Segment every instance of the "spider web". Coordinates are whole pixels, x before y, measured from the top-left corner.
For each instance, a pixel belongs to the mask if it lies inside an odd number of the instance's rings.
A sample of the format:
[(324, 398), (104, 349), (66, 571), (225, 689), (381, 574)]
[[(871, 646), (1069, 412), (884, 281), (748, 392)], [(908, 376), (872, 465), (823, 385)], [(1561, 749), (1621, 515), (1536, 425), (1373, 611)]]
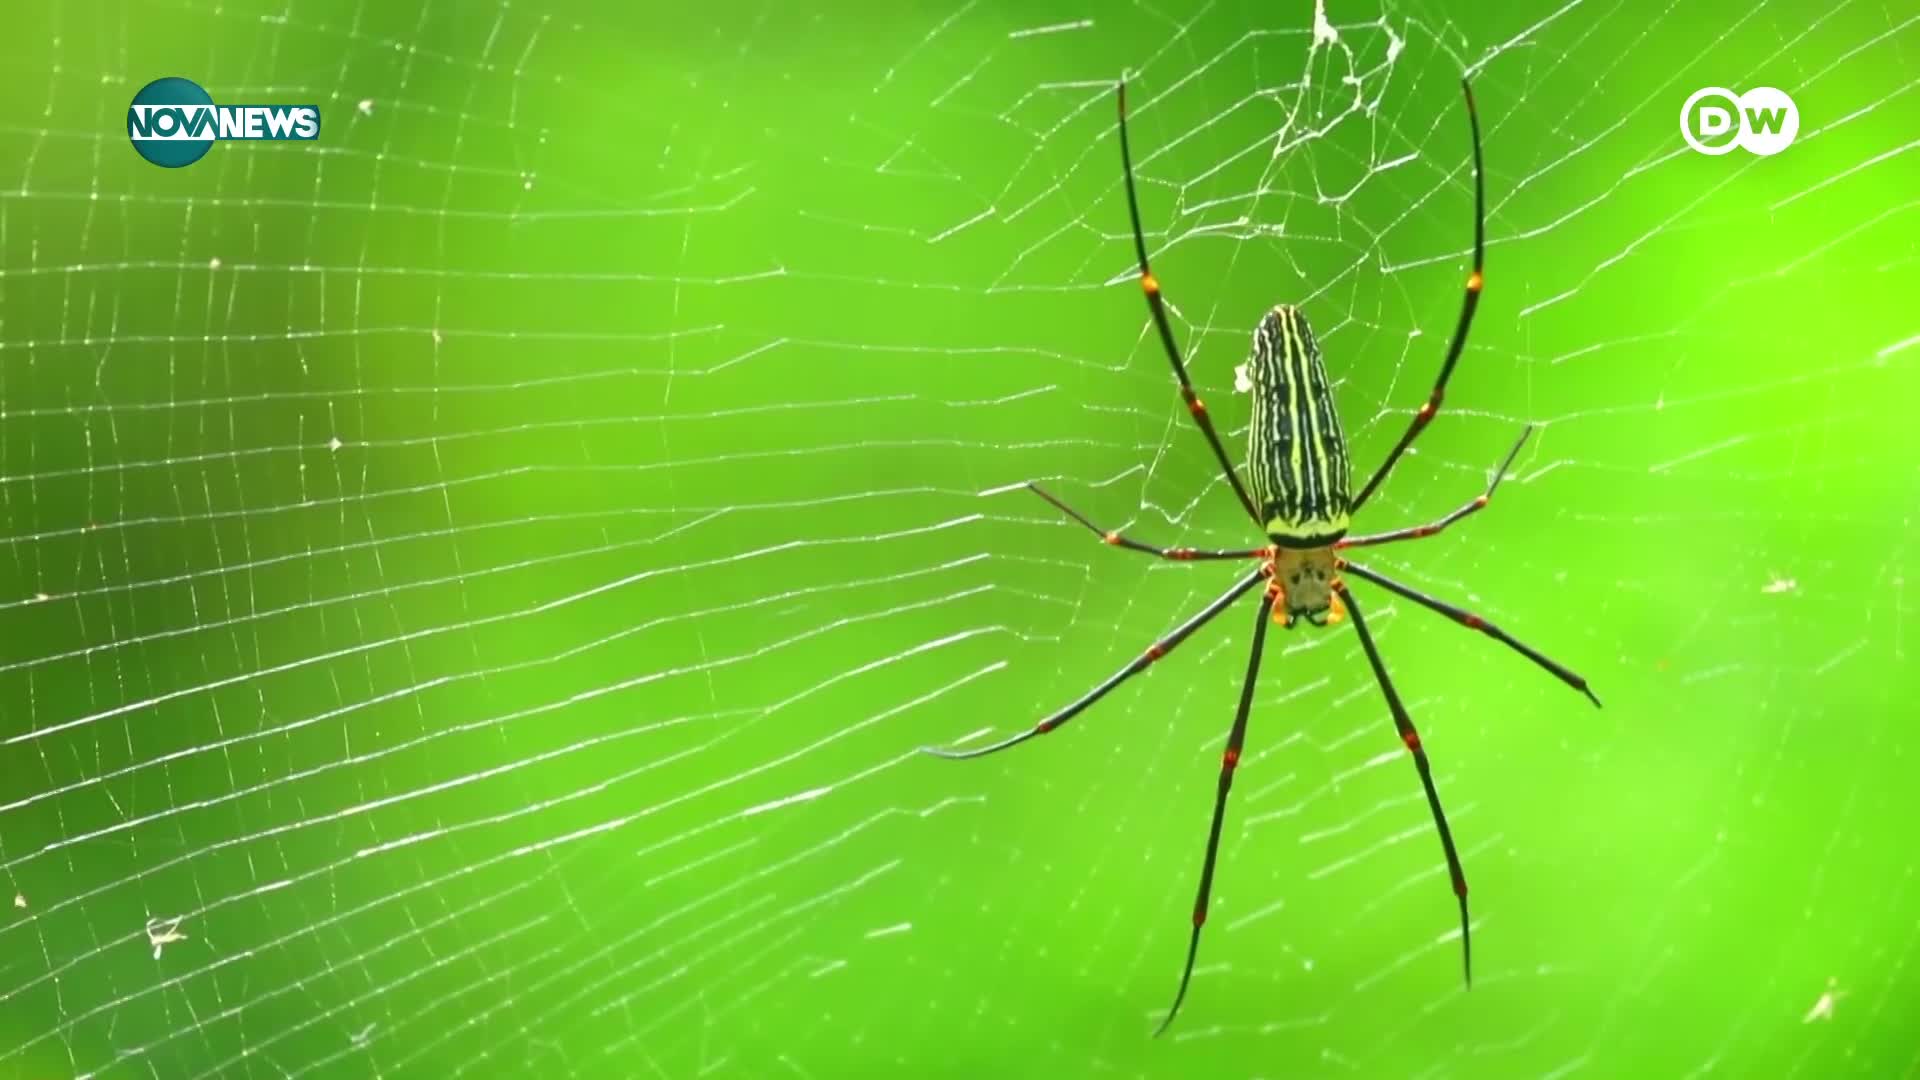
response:
[[(1914, 1075), (1920, 988), (1910, 634), (1919, 348), (1911, 176), (1919, 19), (1887, 4), (1755, 5), (1728, 23), (1699, 3), (1573, 2), (1459, 16), (1435, 4), (1006, 5), (963, 3), (629, 11), (625, 5), (40, 5), (9, 38), (0, 221), (0, 621), (1, 1073), (24, 1076), (1231, 1076)], [(914, 747), (1009, 733), (1091, 685), (1230, 583), (1231, 567), (1171, 565), (1104, 548), (1017, 486), (1037, 479), (1099, 521), (1161, 543), (1244, 547), (1252, 538), (1178, 402), (1131, 277), (1110, 83), (1129, 71), (1144, 218), (1194, 376), (1240, 456), (1247, 404), (1230, 391), (1255, 318), (1277, 299), (1303, 303), (1323, 342), (1360, 469), (1380, 460), (1427, 389), (1458, 303), (1473, 205), (1461, 72), (1480, 97), (1489, 191), (1488, 299), (1442, 415), (1360, 519), (1364, 530), (1428, 521), (1477, 493), (1523, 423), (1540, 425), (1488, 511), (1423, 544), (1380, 549), (1368, 564), (1479, 611), (1594, 680), (1601, 713), (1501, 648), (1374, 589), (1355, 589), (1429, 747), (1475, 892), (1476, 986), (1460, 989), (1457, 929), (1426, 807), (1350, 631), (1271, 633), (1193, 994), (1166, 1041), (1146, 1037), (1172, 995), (1223, 737), (1246, 658), (1247, 603), (1063, 732), (987, 762), (937, 763)], [(320, 144), (221, 146), (189, 170), (156, 171), (126, 151), (118, 117), (140, 84), (177, 72), (224, 100), (319, 101)], [(1797, 96), (1801, 141), (1778, 158), (1694, 156), (1674, 137), (1674, 108), (1695, 86), (1768, 84)]]

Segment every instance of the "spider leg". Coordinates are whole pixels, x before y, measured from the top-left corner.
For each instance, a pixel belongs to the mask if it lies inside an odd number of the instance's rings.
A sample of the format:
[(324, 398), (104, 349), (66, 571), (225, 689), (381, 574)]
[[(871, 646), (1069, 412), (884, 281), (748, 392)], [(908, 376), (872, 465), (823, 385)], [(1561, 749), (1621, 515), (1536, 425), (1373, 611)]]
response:
[(1180, 386), (1180, 392), (1189, 412), (1209, 444), (1223, 473), (1249, 518), (1259, 525), (1260, 516), (1229, 459), (1203, 403), (1194, 390), (1173, 334), (1158, 281), (1151, 272), (1140, 216), (1127, 132), (1126, 86), (1123, 79), (1117, 89), (1119, 139), (1122, 153), (1125, 186), (1141, 284), (1160, 339)]
[(1466, 102), (1472, 138), (1475, 204), (1475, 223), (1472, 270), (1467, 280), (1458, 321), (1435, 384), (1428, 399), (1415, 415), (1404, 434), (1351, 503), (1349, 512), (1357, 512), (1386, 477), (1394, 464), (1432, 419), (1442, 403), (1446, 386), (1461, 354), (1476, 311), (1483, 283), (1484, 255), (1484, 195), (1479, 122), (1470, 84), (1464, 78), (1461, 83)]
[(1012, 747), (1031, 738), (1057, 729), (1094, 704), (1115, 688), (1166, 655), (1194, 632), (1236, 601), (1265, 576), (1266, 569), (1264, 565), (1241, 579), (1227, 591), (1198, 613), (1163, 636), (1132, 661), (1073, 702), (1041, 720), (1029, 729), (988, 746), (964, 751), (929, 747), (922, 747), (922, 752), (939, 757), (958, 760), (979, 757)]
[(1175, 561), (1218, 560), (1257, 558), (1265, 557), (1269, 551), (1267, 547), (1239, 550), (1215, 550), (1184, 547), (1161, 548), (1132, 538), (1118, 531), (1103, 529), (1081, 513), (1030, 481), (1026, 486), (1037, 495), (1098, 536), (1105, 543), (1131, 550), (1152, 554), (1160, 558)]
[(1468, 886), (1420, 737), (1392, 683), (1358, 606), (1347, 588), (1336, 580), (1334, 589), (1344, 601), (1376, 679), (1385, 697), (1400, 739), (1413, 757), (1445, 855), (1453, 889), (1458, 901), (1463, 949), (1463, 967), (1466, 985), (1471, 988), (1471, 951), (1468, 906)]
[(1192, 914), (1192, 930), (1184, 967), (1176, 995), (1165, 1019), (1156, 1032), (1156, 1037), (1166, 1031), (1178, 1013), (1186, 995), (1196, 959), (1201, 932), (1207, 916), (1226, 804), (1245, 738), (1252, 697), (1263, 649), (1264, 638), (1276, 592), (1269, 590), (1265, 595), (1258, 611), (1243, 688), (1223, 756), (1200, 881)]
[(1337, 565), (1341, 569), (1372, 582), (1422, 606), (1448, 617), (1461, 625), (1477, 630), (1505, 644), (1569, 686), (1583, 693), (1598, 707), (1601, 703), (1582, 676), (1514, 638), (1497, 626), (1463, 609), (1439, 600), (1367, 568), (1342, 560)]
[(1335, 550), (1383, 544), (1427, 537), (1438, 533), (1459, 520), (1487, 506), (1497, 488), (1533, 429), (1530, 423), (1524, 429), (1516, 443), (1496, 471), (1484, 492), (1442, 518), (1430, 523), (1377, 534), (1343, 538), (1334, 544)]

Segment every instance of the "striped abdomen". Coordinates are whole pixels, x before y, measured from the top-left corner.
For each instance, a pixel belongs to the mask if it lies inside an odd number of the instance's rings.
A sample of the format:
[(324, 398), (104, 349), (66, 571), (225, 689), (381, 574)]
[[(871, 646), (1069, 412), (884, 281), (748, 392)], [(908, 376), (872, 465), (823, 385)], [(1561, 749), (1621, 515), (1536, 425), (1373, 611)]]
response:
[(1267, 314), (1256, 329), (1247, 370), (1253, 401), (1248, 460), (1251, 493), (1271, 540), (1286, 547), (1316, 547), (1331, 543), (1345, 533), (1349, 524), (1351, 471), (1348, 450), (1318, 346), (1303, 314), (1291, 305), (1279, 305)]

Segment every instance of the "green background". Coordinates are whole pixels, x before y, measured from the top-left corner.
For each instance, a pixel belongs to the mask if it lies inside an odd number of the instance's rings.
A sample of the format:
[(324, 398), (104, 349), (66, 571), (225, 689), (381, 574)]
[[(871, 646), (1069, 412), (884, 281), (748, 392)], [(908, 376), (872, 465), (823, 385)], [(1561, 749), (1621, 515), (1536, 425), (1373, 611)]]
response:
[[(1920, 484), (1915, 148), (1920, 23), (1896, 4), (1330, 4), (1320, 37), (1309, 4), (803, 3), (642, 4), (56, 3), (9, 11), (0, 82), (0, 891), (0, 1076), (1835, 1077), (1920, 1075), (1913, 539)], [(1130, 273), (1110, 81), (1131, 70), (1145, 219), (1195, 376), (1240, 456), (1247, 408), (1231, 377), (1266, 306), (1299, 301), (1320, 333), (1360, 469), (1378, 462), (1426, 391), (1457, 307), (1472, 211), (1459, 74), (1472, 69), (1485, 130), (1489, 286), (1445, 411), (1360, 520), (1376, 530), (1433, 518), (1477, 492), (1523, 422), (1541, 424), (1488, 513), (1369, 563), (1481, 612), (1592, 679), (1601, 712), (1499, 646), (1365, 585), (1356, 588), (1432, 755), (1474, 887), (1476, 986), (1461, 990), (1453, 907), (1423, 801), (1349, 628), (1271, 634), (1198, 975), (1174, 1030), (1149, 1038), (1174, 989), (1219, 755), (1245, 657), (1250, 603), (1060, 734), (984, 762), (940, 763), (913, 748), (1021, 726), (1081, 691), (1226, 586), (1231, 567), (1171, 565), (1099, 546), (1014, 484), (1037, 478), (1099, 520), (1169, 544), (1255, 543), (1178, 403)], [(182, 171), (147, 166), (123, 138), (126, 101), (159, 75), (194, 78), (219, 101), (319, 102), (318, 144), (225, 144)], [(1772, 84), (1796, 97), (1801, 138), (1775, 158), (1689, 153), (1674, 121), (1693, 88)]]

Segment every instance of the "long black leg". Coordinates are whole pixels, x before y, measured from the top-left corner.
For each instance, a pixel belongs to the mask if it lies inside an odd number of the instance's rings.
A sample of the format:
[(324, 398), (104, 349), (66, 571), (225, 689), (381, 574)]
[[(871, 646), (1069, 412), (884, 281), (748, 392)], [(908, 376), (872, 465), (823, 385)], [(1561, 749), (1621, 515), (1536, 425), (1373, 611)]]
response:
[(1341, 569), (1378, 585), (1422, 606), (1448, 617), (1461, 625), (1477, 630), (1505, 644), (1566, 684), (1584, 694), (1598, 707), (1601, 703), (1583, 677), (1511, 636), (1497, 626), (1465, 610), (1437, 599), (1367, 568), (1342, 560), (1337, 565)]
[(1439, 520), (1423, 525), (1405, 528), (1383, 533), (1344, 538), (1334, 544), (1335, 549), (1343, 549), (1376, 545), (1426, 537), (1439, 533), (1450, 525), (1488, 505), (1495, 491), (1533, 429), (1530, 423), (1523, 430), (1519, 438), (1493, 475), (1484, 492)]
[(1122, 153), (1126, 193), (1142, 288), (1161, 341), (1180, 386), (1180, 391), (1190, 413), (1208, 442), (1223, 472), (1250, 519), (1259, 525), (1260, 517), (1228, 457), (1203, 403), (1194, 390), (1174, 337), (1158, 282), (1151, 272), (1139, 211), (1127, 132), (1126, 88), (1124, 80), (1118, 84), (1119, 139)]
[(1228, 607), (1263, 578), (1265, 571), (1264, 565), (1239, 580), (1226, 592), (1197, 614), (1175, 628), (1146, 649), (1141, 655), (1073, 702), (1038, 722), (1030, 729), (988, 746), (969, 750), (955, 750), (927, 747), (921, 748), (923, 752), (939, 757), (959, 760), (979, 757), (1009, 748), (1035, 736), (1051, 732), (1094, 704), (1112, 690), (1166, 655), (1194, 632)]
[(1200, 881), (1192, 914), (1192, 930), (1184, 967), (1176, 996), (1163, 1023), (1156, 1032), (1156, 1037), (1168, 1029), (1178, 1012), (1186, 995), (1196, 958), (1201, 932), (1207, 916), (1226, 804), (1245, 738), (1252, 697), (1262, 654), (1264, 638), (1275, 596), (1271, 588), (1264, 596), (1257, 615), (1247, 669), (1239, 702), (1223, 756)]
[(1463, 301), (1457, 324), (1435, 384), (1428, 399), (1416, 414), (1402, 437), (1351, 503), (1350, 512), (1357, 512), (1384, 480), (1394, 464), (1431, 420), (1441, 405), (1447, 383), (1461, 354), (1476, 311), (1483, 283), (1484, 257), (1484, 193), (1479, 122), (1470, 84), (1463, 78), (1462, 83), (1471, 129), (1474, 179), (1475, 215), (1473, 267), (1466, 283)]
[(1104, 543), (1154, 555), (1160, 558), (1175, 561), (1222, 560), (1257, 558), (1265, 557), (1270, 549), (1266, 547), (1253, 549), (1227, 550), (1196, 549), (1189, 547), (1162, 548), (1133, 539), (1118, 531), (1103, 529), (1081, 513), (1030, 481), (1026, 486), (1036, 494), (1099, 537)]
[(1471, 986), (1471, 951), (1468, 909), (1468, 886), (1420, 737), (1392, 683), (1358, 606), (1345, 584), (1336, 582), (1335, 589), (1345, 604), (1377, 681), (1384, 694), (1400, 739), (1413, 757), (1444, 850), (1453, 889), (1458, 901), (1463, 945), (1463, 966), (1466, 985)]

